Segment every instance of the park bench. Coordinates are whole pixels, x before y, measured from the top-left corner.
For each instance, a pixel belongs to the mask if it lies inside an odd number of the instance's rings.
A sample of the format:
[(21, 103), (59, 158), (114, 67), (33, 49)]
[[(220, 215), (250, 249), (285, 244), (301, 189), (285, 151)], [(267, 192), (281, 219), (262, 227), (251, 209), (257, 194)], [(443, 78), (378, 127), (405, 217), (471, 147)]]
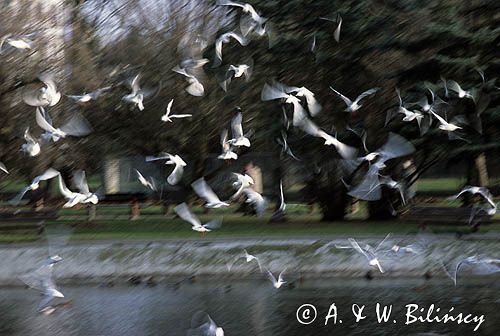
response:
[[(407, 222), (413, 222), (424, 228), (428, 225), (442, 225), (459, 226), (470, 225), (472, 231), (477, 231), (480, 225), (490, 224), (492, 221), (492, 216), (482, 212), (477, 212), (472, 208), (467, 208), (463, 207), (459, 208), (445, 207), (424, 207), (414, 206), (407, 209), (401, 213), (400, 218)], [(473, 221), (470, 220), (473, 215)]]
[(40, 236), (44, 231), (44, 220), (55, 220), (58, 218), (57, 211), (52, 209), (39, 211), (29, 210), (0, 209), (0, 235), (9, 234), (27, 234), (31, 233)]

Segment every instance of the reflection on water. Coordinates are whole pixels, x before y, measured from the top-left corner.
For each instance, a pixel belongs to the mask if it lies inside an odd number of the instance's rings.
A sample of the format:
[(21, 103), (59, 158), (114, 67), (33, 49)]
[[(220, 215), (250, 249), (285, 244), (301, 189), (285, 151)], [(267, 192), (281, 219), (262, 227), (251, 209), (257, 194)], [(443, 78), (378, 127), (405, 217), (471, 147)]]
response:
[[(164, 285), (153, 287), (61, 287), (66, 296), (73, 304), (61, 308), (48, 317), (35, 312), (40, 298), (35, 291), (18, 288), (14, 289), (0, 289), (0, 335), (83, 335), (87, 336), (110, 335), (185, 335), (190, 326), (191, 317), (198, 311), (206, 311), (225, 331), (225, 335), (267, 335), (271, 336), (318, 335), (471, 335), (474, 325), (440, 324), (404, 324), (405, 305), (409, 303), (427, 306), (433, 303), (446, 311), (453, 306), (456, 312), (472, 313), (478, 315), (484, 314), (486, 321), (474, 335), (498, 335), (500, 330), (500, 286), (492, 277), (480, 283), (464, 282), (457, 288), (441, 278), (430, 281), (418, 280), (361, 280), (329, 279), (299, 283), (292, 289), (275, 290), (268, 281), (222, 282), (209, 279), (183, 285), (178, 288)], [(316, 321), (309, 325), (300, 325), (296, 319), (296, 309), (304, 303), (313, 303), (319, 312)], [(393, 304), (393, 317), (398, 319), (398, 323), (376, 323), (375, 302), (385, 305)], [(324, 327), (324, 318), (332, 302), (336, 304), (342, 324), (333, 325), (332, 321)], [(353, 303), (366, 306), (365, 311), (366, 319), (355, 324), (351, 309)]]

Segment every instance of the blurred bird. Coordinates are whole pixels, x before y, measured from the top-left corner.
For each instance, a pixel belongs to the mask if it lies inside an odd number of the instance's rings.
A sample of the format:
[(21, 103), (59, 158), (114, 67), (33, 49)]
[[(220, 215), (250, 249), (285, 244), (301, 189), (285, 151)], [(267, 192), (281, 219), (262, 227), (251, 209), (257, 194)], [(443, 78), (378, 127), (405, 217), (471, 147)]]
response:
[(88, 195), (91, 193), (85, 194), (69, 190), (64, 182), (61, 174), (59, 174), (58, 179), (59, 185), (59, 189), (64, 198), (68, 201), (64, 205), (63, 203), (63, 208), (70, 208), (78, 204), (92, 203), (95, 204), (98, 202), (98, 197), (95, 195)]
[(284, 196), (282, 180), (280, 180), (280, 204), (277, 210), (277, 212), (284, 212), (286, 208), (286, 205)]
[(142, 185), (154, 191), (158, 190), (157, 189), (155, 181), (152, 176), (151, 178), (150, 176), (150, 181), (147, 180), (139, 171), (140, 170), (135, 169), (138, 179)]
[(102, 196), (98, 195), (98, 193), (94, 193), (90, 192), (86, 177), (85, 171), (81, 170), (78, 170), (73, 173), (73, 178), (75, 185), (81, 194), (82, 194), (87, 198), (82, 201), (82, 203), (88, 203), (97, 204), (99, 200)]
[(248, 263), (254, 260), (256, 261), (261, 272), (262, 272), (262, 268), (261, 264), (259, 260), (256, 256), (249, 254), (246, 249), (244, 249), (244, 253), (243, 257), (244, 257), (247, 263)]
[(285, 131), (283, 131), (281, 132), (281, 136), (280, 138), (276, 138), (277, 143), (282, 147), (282, 153), (286, 153), (287, 154), (294, 159), (298, 161), (300, 161), (301, 160), (297, 157), (295, 155), (288, 144), (287, 139), (287, 135)]
[(444, 118), (440, 116), (436, 113), (434, 111), (430, 110), (430, 113), (439, 121), (440, 125), (439, 124), (439, 129), (448, 132), (453, 132), (459, 129), (462, 129), (462, 127), (457, 125), (456, 123), (451, 122), (447, 122)]
[(245, 146), (246, 147), (250, 147), (250, 140), (244, 135), (242, 125), (242, 113), (238, 112), (233, 118), (231, 122), (232, 136), (234, 137), (226, 142), (230, 144), (231, 145), (237, 147)]
[(31, 190), (37, 190), (39, 187), (40, 182), (49, 180), (55, 177), (60, 175), (59, 171), (56, 170), (52, 168), (48, 168), (44, 173), (40, 175), (35, 177), (27, 187), (23, 188), (23, 190), (15, 197), (9, 202), (12, 205), (18, 205), (20, 201), (23, 197), (25, 193)]
[(365, 248), (362, 248), (354, 238), (350, 238), (348, 239), (352, 247), (359, 253), (366, 257), (368, 261), (370, 266), (373, 266), (378, 268), (381, 273), (385, 273), (382, 267), (378, 258), (375, 253), (377, 249), (373, 250), (368, 244)]
[(349, 146), (341, 142), (336, 138), (330, 135), (321, 129), (308, 118), (303, 118), (296, 126), (302, 130), (306, 133), (316, 137), (322, 137), (325, 141), (324, 145), (333, 145), (336, 149), (340, 156), (345, 159), (350, 159), (356, 156), (357, 152), (356, 148)]
[(8, 34), (3, 37), (0, 42), (0, 55), (7, 49), (4, 45), (5, 44), (12, 48), (19, 50), (29, 50), (33, 48), (33, 39), (37, 33), (30, 33), (32, 34), (21, 35), (15, 36)]
[(246, 174), (232, 173), (237, 179), (232, 185), (233, 185), (233, 187), (238, 189), (235, 194), (233, 194), (230, 198), (231, 200), (235, 200), (239, 198), (245, 188), (247, 188), (254, 184), (254, 181), (252, 177)]
[(447, 103), (443, 101), (440, 97), (435, 95), (433, 91), (431, 89), (427, 89), (431, 95), (431, 99), (429, 100), (427, 96), (426, 96), (419, 100), (416, 104), (420, 106), (422, 112), (430, 113), (432, 112), (436, 112), (439, 110), (440, 106)]
[(246, 198), (246, 202), (251, 204), (254, 206), (257, 216), (262, 216), (265, 211), (267, 207), (267, 200), (260, 194), (256, 191), (251, 188), (247, 187), (242, 190), (242, 193), (245, 194)]
[(57, 88), (52, 74), (47, 73), (43, 73), (38, 76), (38, 79), (45, 85), (41, 88), (34, 89), (27, 87), (23, 92), (22, 98), (25, 103), (31, 106), (39, 107), (50, 106), (54, 106), (60, 101), (61, 97), (61, 93), (57, 91)]
[(187, 336), (224, 336), (224, 332), (222, 328), (216, 325), (214, 321), (211, 319), (209, 315), (203, 312), (197, 312), (193, 317), (191, 323), (191, 329), (188, 329)]
[(50, 256), (44, 264), (32, 273), (19, 278), (29, 287), (38, 290), (43, 294), (43, 298), (38, 307), (38, 312), (46, 314), (51, 314), (55, 309), (49, 304), (56, 298), (64, 298), (64, 295), (57, 288), (54, 281), (53, 272), (54, 265), (63, 259), (55, 254), (54, 256)]
[(190, 85), (184, 89), (188, 92), (188, 93), (194, 96), (203, 96), (205, 93), (204, 87), (203, 85), (193, 74), (189, 73), (187, 68), (182, 68), (178, 66), (176, 66), (171, 70), (178, 73), (186, 77), (188, 82)]
[(351, 112), (351, 113), (355, 112), (361, 108), (362, 106), (360, 103), (361, 100), (366, 97), (375, 93), (380, 89), (378, 88), (373, 88), (366, 91), (362, 93), (353, 101), (352, 101), (348, 98), (342, 94), (331, 87), (329, 88), (336, 93), (345, 103), (348, 107), (344, 110), (347, 112)]
[(51, 139), (55, 142), (62, 138), (64, 138), (67, 136), (71, 136), (80, 137), (85, 136), (92, 132), (92, 128), (86, 119), (82, 116), (78, 114), (74, 114), (64, 125), (59, 128), (55, 128), (52, 124), (51, 120), (49, 116), (42, 107), (37, 107), (36, 114), (36, 122), (42, 129), (46, 131), (42, 137), (46, 139)]
[(399, 192), (403, 205), (406, 205), (405, 188), (403, 183), (402, 182), (398, 182), (394, 180), (389, 176), (380, 175), (379, 179), (380, 185), (381, 186), (386, 186), (392, 189), (397, 189)]
[(240, 45), (244, 46), (248, 45), (249, 42), (245, 37), (241, 36), (236, 33), (232, 32), (228, 32), (223, 34), (216, 39), (215, 46), (215, 53), (216, 51), (213, 67), (216, 67), (220, 65), (222, 61), (222, 47), (224, 43), (228, 43), (230, 42), (230, 38), (232, 38), (239, 42)]
[[(283, 99), (285, 103), (293, 104), (293, 126), (298, 126), (307, 115), (304, 108), (301, 104), (301, 100), (296, 97), (305, 97), (308, 107), (310, 113), (313, 117), (321, 111), (322, 107), (316, 100), (313, 93), (305, 87), (297, 88), (299, 87), (290, 87), (277, 82), (272, 85), (272, 86), (266, 83), (263, 87), (261, 94), (261, 100), (264, 101), (279, 99)], [(296, 96), (290, 94), (295, 92)]]
[(340, 38), (340, 34), (342, 22), (342, 17), (338, 14), (336, 20), (328, 18), (322, 17), (320, 17), (320, 19), (329, 21), (338, 23), (337, 24), (337, 26), (334, 32), (334, 40), (335, 38), (336, 42), (339, 42)]
[(228, 130), (224, 129), (221, 134), (221, 141), (220, 141), (222, 148), (222, 154), (218, 155), (218, 159), (227, 160), (233, 159), (236, 160), (238, 159), (238, 155), (234, 152), (232, 151), (232, 147), (228, 142)]
[(67, 97), (78, 103), (86, 103), (92, 100), (96, 100), (103, 94), (111, 90), (111, 86), (107, 86), (107, 87), (100, 88), (94, 91), (89, 93), (85, 93), (82, 95), (68, 95)]
[(312, 117), (316, 116), (320, 111), (321, 111), (322, 107), (317, 101), (315, 97), (314, 93), (305, 87), (286, 87), (286, 92), (289, 93), (294, 93), (298, 97), (305, 97), (307, 104), (308, 109)]
[(385, 162), (391, 159), (408, 155), (415, 151), (415, 147), (407, 140), (401, 136), (394, 133), (390, 133), (387, 141), (384, 145), (374, 152), (369, 153), (363, 157), (351, 160), (346, 160), (342, 161), (343, 168), (347, 170), (349, 174), (355, 171), (358, 166), (365, 160), (370, 164), (367, 172), (359, 184), (348, 191), (348, 195), (360, 199), (370, 201), (378, 200), (382, 197), (380, 186), (384, 184), (393, 188), (397, 188), (401, 191), (402, 186), (391, 179), (383, 178), (382, 181), (380, 171), (386, 167)]
[(442, 263), (443, 268), (445, 272), (453, 281), (456, 287), (459, 274), (460, 268), (467, 268), (474, 273), (479, 274), (491, 274), (500, 272), (500, 259), (496, 259), (488, 257), (482, 256), (475, 255), (458, 260), (453, 273), (449, 272), (446, 266)]
[(26, 142), (26, 143), (21, 145), (21, 151), (22, 151), (28, 154), (29, 156), (33, 157), (38, 156), (41, 150), (39, 142), (32, 137), (29, 132), (29, 127), (25, 130), (24, 134), (24, 138)]
[(171, 109), (174, 99), (171, 99), (167, 106), (166, 111), (166, 112), (163, 116), (162, 114), (161, 120), (164, 122), (174, 122), (170, 119), (175, 118), (183, 118), (192, 117), (192, 114), (171, 114)]
[(192, 230), (200, 232), (203, 234), (212, 231), (213, 229), (217, 229), (221, 227), (222, 222), (220, 219), (212, 220), (207, 223), (202, 225), (199, 219), (192, 213), (190, 211), (186, 203), (181, 203), (174, 208), (174, 210), (179, 217), (185, 221), (189, 222), (192, 226)]
[(226, 6), (231, 6), (238, 7), (242, 8), (243, 12), (249, 14), (251, 17), (256, 23), (263, 24), (267, 19), (259, 15), (256, 10), (255, 10), (251, 4), (225, 0), (217, 0), (217, 5)]
[(458, 96), (458, 98), (467, 98), (471, 99), (475, 101), (475, 94), (471, 91), (467, 91), (463, 89), (462, 88), (456, 81), (452, 80), (448, 80), (447, 83), (447, 85), (451, 91), (455, 92)]
[(191, 185), (196, 194), (206, 202), (205, 207), (210, 208), (220, 208), (227, 207), (231, 204), (221, 201), (219, 198), (211, 188), (206, 182), (203, 177), (194, 181)]
[(286, 267), (279, 275), (277, 280), (274, 275), (265, 267), (264, 268), (265, 270), (269, 279), (270, 279), (272, 283), (274, 288), (278, 289), (287, 282), (283, 280), (283, 274), (285, 273), (286, 269)]
[(243, 76), (245, 77), (245, 81), (248, 82), (251, 76), (253, 68), (253, 62), (250, 58), (250, 60), (246, 62), (249, 64), (229, 65), (229, 66), (226, 72), (223, 80), (219, 83), (223, 90), (226, 91), (228, 90), (228, 87), (231, 82), (233, 77), (235, 78), (239, 78)]
[(168, 177), (167, 182), (171, 185), (175, 185), (181, 180), (184, 170), (184, 168), (187, 164), (182, 159), (179, 155), (174, 155), (167, 153), (162, 153), (160, 157), (147, 156), (146, 159), (147, 162), (159, 160), (166, 160), (164, 164), (171, 165), (175, 165), (174, 169)]
[(479, 195), (485, 199), (487, 203), (488, 203), (492, 206), (491, 207), (496, 209), (497, 206), (493, 199), (493, 196), (486, 187), (472, 186), (465, 186), (459, 193), (448, 198), (451, 199), (456, 199), (458, 198), (465, 193), (470, 193), (474, 195), (478, 194)]
[(423, 115), (418, 111), (410, 111), (406, 108), (405, 108), (401, 97), (400, 92), (397, 88), (396, 90), (399, 101), (399, 105), (398, 112), (405, 115), (403, 119), (401, 120), (410, 122), (416, 120), (420, 128), (421, 119), (422, 121)]
[(150, 95), (151, 93), (145, 91), (140, 88), (140, 83), (139, 85), (140, 78), (140, 74), (137, 74), (130, 82), (129, 84), (132, 91), (131, 93), (122, 97), (122, 100), (126, 101), (126, 102), (134, 104), (140, 111), (143, 111), (144, 109), (143, 101), (145, 97)]

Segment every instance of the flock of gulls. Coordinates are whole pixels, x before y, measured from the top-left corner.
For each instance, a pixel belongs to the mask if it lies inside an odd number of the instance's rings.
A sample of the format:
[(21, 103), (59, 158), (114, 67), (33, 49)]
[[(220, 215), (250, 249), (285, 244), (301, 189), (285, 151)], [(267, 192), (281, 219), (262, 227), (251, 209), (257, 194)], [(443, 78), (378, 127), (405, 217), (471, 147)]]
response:
[[(262, 86), (261, 101), (280, 101), (283, 105), (283, 129), (278, 142), (282, 147), (283, 153), (296, 160), (300, 160), (293, 152), (287, 141), (287, 132), (292, 126), (311, 136), (323, 139), (325, 146), (332, 146), (341, 158), (340, 162), (348, 177), (364, 163), (368, 163), (368, 170), (359, 183), (351, 185), (348, 178), (341, 179), (351, 196), (357, 199), (371, 201), (381, 199), (382, 186), (399, 190), (402, 203), (406, 203), (409, 195), (405, 184), (381, 173), (388, 160), (405, 157), (416, 151), (412, 143), (396, 133), (390, 133), (386, 143), (371, 153), (366, 147), (366, 133), (347, 128), (359, 136), (363, 145), (364, 154), (360, 154), (360, 150), (343, 142), (317, 125), (313, 119), (323, 110), (314, 93), (304, 86), (289, 86), (276, 81)], [(26, 128), (24, 135), (25, 142), (20, 149), (30, 157), (38, 157), (46, 144), (68, 137), (83, 137), (92, 133), (92, 127), (82, 115), (75, 113), (63, 125), (54, 125), (48, 110), (59, 103), (63, 97), (53, 76), (47, 72), (38, 76), (39, 84), (36, 88), (24, 88), (22, 95), (24, 103), (35, 108), (35, 119), (42, 132), (39, 138), (33, 136), (33, 130)], [(477, 88), (465, 90), (455, 81), (443, 79), (444, 99), (429, 88), (430, 99), (426, 96), (414, 103), (405, 102), (399, 90), (395, 91), (400, 104), (388, 112), (387, 123), (398, 116), (405, 122), (411, 123), (415, 122), (423, 135), (436, 121), (438, 130), (446, 133), (450, 139), (466, 140), (462, 132), (464, 119), (459, 116), (448, 121), (446, 110), (448, 104), (445, 100), (450, 97), (475, 101)], [(217, 5), (241, 9), (240, 32), (229, 31), (219, 36), (215, 41), (215, 53), (212, 67), (220, 67), (223, 62), (223, 46), (234, 41), (244, 47), (251, 43), (251, 37), (262, 37), (268, 34), (270, 47), (273, 42), (274, 31), (272, 23), (260, 14), (249, 4), (223, 0), (218, 0)], [(234, 178), (231, 182), (235, 192), (228, 200), (221, 200), (202, 176), (190, 184), (198, 197), (204, 201), (207, 208), (223, 208), (242, 198), (253, 207), (258, 216), (263, 215), (269, 201), (253, 188), (254, 180), (247, 174), (232, 173)], [(70, 208), (78, 204), (98, 203), (103, 196), (89, 190), (84, 170), (73, 172), (73, 181), (77, 191), (69, 189), (60, 173), (52, 167), (35, 177), (10, 203), (18, 205), (26, 193), (37, 189), (42, 181), (57, 179), (59, 190), (66, 200), (63, 207)], [(25, 282), (31, 287), (40, 289), (44, 296), (39, 308), (42, 312), (50, 312), (54, 309), (50, 304), (53, 299), (65, 296), (56, 288), (52, 275), (53, 266), (63, 259), (57, 255), (51, 255), (42, 267)], [(221, 149), (220, 160), (238, 160), (238, 147), (251, 147), (250, 134), (243, 131), (243, 112), (238, 108), (231, 122), (231, 137), (227, 128), (222, 131), (220, 139)], [(207, 59), (185, 58), (172, 70), (184, 77), (187, 83), (185, 90), (189, 95), (200, 97), (205, 95), (205, 89), (199, 75), (205, 65), (211, 62)], [(141, 111), (146, 110), (145, 101), (155, 95), (155, 91), (141, 88), (139, 73), (127, 82), (131, 91), (122, 97), (122, 101)], [(163, 162), (174, 167), (167, 179), (168, 184), (175, 185), (181, 181), (187, 163), (177, 154), (161, 153), (156, 156), (146, 156), (146, 162)], [(204, 234), (221, 227), (222, 219), (215, 219), (203, 224), (191, 211), (186, 203), (181, 203), (173, 209), (179, 217), (190, 224), (193, 230)], [(219, 82), (223, 90), (227, 90), (233, 79), (244, 77), (246, 81), (251, 80), (253, 60), (249, 59), (242, 64), (229, 64), (223, 77)], [(450, 276), (455, 282), (460, 268), (467, 264), (480, 268), (489, 273), (500, 271), (500, 260), (473, 255), (460, 261)], [(35, 34), (17, 36), (7, 35), (0, 42), (0, 54), (34, 48)], [(368, 264), (383, 273), (384, 271), (379, 259), (382, 243), (376, 248), (366, 245), (361, 245), (354, 239), (348, 239), (348, 245), (336, 248), (349, 248), (366, 257)], [(363, 101), (378, 93), (379, 88), (370, 88), (353, 99), (330, 87), (335, 96), (345, 103), (345, 113), (355, 113), (363, 107)], [(189, 335), (223, 335), (223, 330), (206, 314), (201, 314), (192, 319), (196, 321)], [(497, 206), (488, 190), (482, 187), (468, 186), (452, 197), (457, 198), (466, 193), (481, 196), (485, 204), (475, 209), (492, 215), (496, 212)], [(247, 262), (256, 262), (261, 272), (268, 277), (276, 289), (287, 283), (284, 279), (285, 268), (277, 277), (260, 263), (259, 259), (245, 250), (242, 256)], [(89, 104), (112, 91), (113, 86), (106, 86), (89, 93), (65, 96), (76, 104)], [(173, 123), (174, 119), (193, 118), (191, 114), (173, 114), (174, 102), (172, 98), (159, 119), (166, 123)], [(137, 180), (146, 188), (158, 192), (158, 182), (152, 177), (145, 176), (136, 168)], [(416, 246), (394, 246), (384, 252), (417, 254), (423, 252)], [(337, 23), (333, 38), (339, 43), (342, 19), (339, 15), (336, 20), (323, 18)], [(280, 181), (280, 204), (275, 211), (283, 213), (286, 208), (282, 185)], [(9, 174), (7, 167), (0, 161), (0, 171)], [(202, 49), (206, 48), (206, 41), (197, 41)], [(314, 37), (311, 50), (316, 49), (316, 41)]]

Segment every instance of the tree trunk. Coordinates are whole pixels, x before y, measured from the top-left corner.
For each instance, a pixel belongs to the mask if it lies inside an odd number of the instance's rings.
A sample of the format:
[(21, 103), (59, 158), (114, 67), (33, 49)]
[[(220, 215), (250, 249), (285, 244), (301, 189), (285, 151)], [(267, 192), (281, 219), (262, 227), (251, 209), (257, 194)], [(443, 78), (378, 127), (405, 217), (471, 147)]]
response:
[[(321, 175), (316, 173), (312, 181), (318, 186), (312, 190), (316, 189), (317, 199), (320, 205), (323, 214), (322, 221), (338, 221), (343, 220), (346, 214), (346, 208), (348, 203), (348, 199), (345, 188), (341, 181), (341, 172), (338, 166), (332, 162), (322, 169), (327, 170), (326, 177), (326, 181), (320, 181)], [(317, 185), (321, 183), (324, 185), (319, 186)]]
[(485, 153), (481, 153), (476, 157), (475, 162), (475, 167), (477, 171), (478, 177), (478, 181), (480, 186), (487, 187), (489, 184), (489, 178), (487, 169), (486, 158)]

